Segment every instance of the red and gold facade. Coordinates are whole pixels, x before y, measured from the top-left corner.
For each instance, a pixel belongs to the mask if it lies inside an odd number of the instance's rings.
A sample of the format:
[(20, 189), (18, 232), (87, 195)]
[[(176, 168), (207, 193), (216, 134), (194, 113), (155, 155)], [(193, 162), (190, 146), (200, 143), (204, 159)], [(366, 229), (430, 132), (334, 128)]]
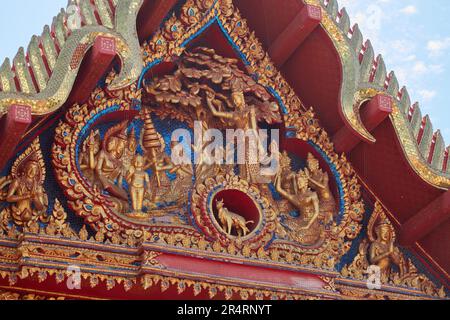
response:
[[(67, 13), (62, 13), (41, 37), (34, 37), (26, 56), (18, 54), (11, 68), (0, 69), (0, 113), (3, 117), (0, 164), (0, 299), (438, 299), (448, 299), (450, 261), (448, 225), (448, 154), (435, 138), (426, 146), (427, 126), (415, 132), (414, 111), (410, 112), (405, 88), (400, 92), (394, 75), (372, 68), (373, 55), (354, 29), (353, 38), (348, 38), (349, 18), (330, 1), (326, 5), (319, 1), (245, 1), (215, 0), (159, 1), (128, 0), (120, 1), (80, 1), (81, 28), (69, 31)], [(261, 178), (259, 165), (251, 162), (252, 155), (245, 152), (243, 165), (214, 164), (203, 158), (188, 164), (175, 164), (172, 157), (176, 147), (171, 139), (176, 130), (205, 133), (210, 128), (223, 133), (230, 129), (257, 131), (263, 128), (280, 131), (277, 172)], [(379, 270), (379, 288), (370, 288), (370, 267)], [(82, 283), (76, 288), (70, 288), (76, 270)], [(195, 152), (207, 149), (207, 143), (194, 146)]]

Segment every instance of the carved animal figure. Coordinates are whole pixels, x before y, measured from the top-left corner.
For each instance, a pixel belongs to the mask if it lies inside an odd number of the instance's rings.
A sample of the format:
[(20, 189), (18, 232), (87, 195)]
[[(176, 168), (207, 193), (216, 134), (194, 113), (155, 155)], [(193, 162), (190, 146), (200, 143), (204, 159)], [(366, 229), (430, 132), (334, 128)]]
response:
[(243, 217), (237, 214), (232, 212), (225, 208), (223, 200), (219, 200), (221, 201), (217, 201), (218, 216), (223, 229), (229, 235), (231, 235), (232, 229), (234, 227), (239, 237), (246, 236), (250, 231), (247, 226), (249, 224), (254, 223), (254, 221), (248, 221)]

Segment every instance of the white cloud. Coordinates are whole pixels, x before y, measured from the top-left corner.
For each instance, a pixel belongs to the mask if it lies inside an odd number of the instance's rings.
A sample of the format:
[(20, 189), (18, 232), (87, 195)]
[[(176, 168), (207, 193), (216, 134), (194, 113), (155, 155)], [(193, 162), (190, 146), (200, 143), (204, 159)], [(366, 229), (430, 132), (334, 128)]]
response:
[(411, 72), (413, 76), (420, 76), (428, 74), (435, 75), (440, 74), (444, 72), (444, 67), (443, 65), (433, 64), (427, 64), (422, 61), (417, 61), (412, 65), (411, 70)]
[(398, 53), (402, 54), (403, 57), (406, 54), (410, 55), (415, 51), (416, 47), (415, 43), (412, 41), (405, 39), (396, 39), (398, 40), (391, 41), (390, 44), (391, 49)]
[(433, 40), (428, 41), (427, 45), (427, 49), (430, 56), (438, 56), (444, 53), (444, 51), (448, 49), (450, 46), (450, 37), (448, 37), (443, 39)]
[(405, 56), (404, 61), (409, 62), (413, 61), (417, 59), (417, 56), (415, 55), (410, 55), (406, 57)]
[(418, 61), (413, 65), (412, 70), (415, 75), (422, 75), (428, 72), (428, 68), (425, 64), (425, 63), (421, 61)]
[(417, 7), (416, 7), (413, 5), (409, 5), (405, 7), (400, 10), (403, 14), (410, 15), (416, 14), (418, 11)]
[(437, 94), (438, 93), (434, 90), (430, 90), (424, 89), (423, 90), (419, 90), (419, 92), (418, 92), (421, 97), (423, 102), (428, 102), (432, 100)]

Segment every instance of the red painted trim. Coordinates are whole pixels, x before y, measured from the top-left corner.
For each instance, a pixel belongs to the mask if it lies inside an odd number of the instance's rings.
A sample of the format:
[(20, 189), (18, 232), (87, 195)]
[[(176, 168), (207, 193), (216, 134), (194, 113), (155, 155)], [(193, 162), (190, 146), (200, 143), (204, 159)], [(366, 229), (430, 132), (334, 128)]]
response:
[(447, 191), (419, 212), (403, 225), (399, 237), (399, 241), (402, 246), (410, 246), (422, 239), (429, 234), (435, 229), (450, 218), (450, 191)]
[(139, 39), (143, 42), (147, 40), (157, 29), (160, 25), (163, 20), (177, 2), (177, 0), (146, 0), (143, 5), (138, 16), (137, 22)]
[(428, 163), (431, 164), (433, 160), (434, 156), (434, 152), (435, 152), (437, 136), (437, 131), (433, 136), (430, 148), (430, 152), (428, 158)]
[(41, 56), (43, 60), (44, 65), (48, 76), (50, 76), (52, 74), (46, 54), (42, 44), (42, 42), (43, 41), (39, 40), (39, 47), (42, 53)]
[(93, 48), (85, 57), (81, 67), (80, 72), (74, 85), (73, 90), (68, 100), (68, 104), (85, 102), (90, 96), (100, 79), (107, 71), (110, 67), (116, 55), (116, 44), (114, 39), (109, 37), (99, 36), (95, 41)]
[(26, 58), (27, 68), (31, 77), (33, 85), (36, 91), (36, 92), (40, 92), (39, 86), (36, 79), (33, 68), (32, 68), (29, 60), (29, 56), (30, 55), (26, 54)]
[(304, 7), (297, 15), (287, 27), (278, 37), (273, 43), (269, 49), (269, 55), (277, 66), (280, 67), (284, 64), (295, 51), (316, 28), (322, 20), (322, 15), (321, 8), (317, 6), (305, 5)]
[(0, 126), (2, 128), (0, 136), (3, 138), (0, 141), (0, 172), (9, 160), (14, 154), (14, 150), (17, 145), (21, 140), (23, 135), (31, 123), (32, 122), (31, 109), (30, 107), (21, 105), (11, 105), (8, 112), (6, 116), (3, 120), (4, 123)]
[(276, 286), (295, 290), (316, 291), (322, 291), (325, 284), (319, 277), (309, 274), (285, 270), (273, 269), (227, 262), (216, 261), (184, 256), (169, 253), (165, 253), (155, 259), (166, 269), (172, 272), (178, 272), (192, 275), (193, 278), (197, 275), (211, 279), (225, 279), (228, 281), (235, 281), (238, 283), (257, 283), (261, 285)]
[(419, 131), (417, 139), (417, 143), (420, 144), (423, 138), (424, 133), (427, 121), (427, 119), (425, 116), (422, 120), (421, 126)]
[(447, 149), (444, 156), (443, 171), (445, 172), (448, 168), (449, 160), (449, 156), (450, 150), (448, 149)]

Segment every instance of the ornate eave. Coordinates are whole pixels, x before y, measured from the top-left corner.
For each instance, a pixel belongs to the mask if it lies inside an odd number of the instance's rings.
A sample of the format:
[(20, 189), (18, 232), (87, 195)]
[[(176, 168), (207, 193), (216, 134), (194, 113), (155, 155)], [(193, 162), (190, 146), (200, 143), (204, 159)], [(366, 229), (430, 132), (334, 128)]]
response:
[[(141, 62), (139, 41), (136, 36), (136, 30), (130, 27), (136, 23), (139, 11), (145, 0), (113, 2), (102, 1), (93, 6), (82, 1), (79, 7), (83, 15), (83, 27), (72, 32), (66, 27), (70, 15), (63, 10), (54, 20), (51, 29), (46, 25), (43, 35), (32, 39), (26, 53), (21, 48), (11, 67), (9, 59), (4, 62), (1, 72), (0, 101), (0, 114), (4, 116), (10, 105), (17, 104), (31, 106), (33, 115), (40, 116), (51, 113), (62, 107), (69, 97), (78, 74), (84, 57), (94, 44), (97, 37), (102, 36), (113, 38), (118, 49), (116, 52), (122, 63), (120, 75), (110, 86), (111, 90), (126, 87), (138, 79), (143, 67)], [(408, 92), (404, 86), (399, 92), (399, 85), (394, 72), (387, 75), (385, 65), (381, 56), (374, 60), (374, 52), (369, 40), (363, 44), (363, 37), (357, 25), (350, 29), (350, 20), (344, 8), (340, 11), (336, 0), (331, 1), (307, 0), (305, 4), (321, 6), (323, 18), (321, 25), (328, 33), (339, 55), (342, 64), (343, 80), (341, 87), (341, 115), (348, 126), (365, 141), (374, 143), (376, 140), (361, 120), (359, 110), (363, 103), (379, 94), (387, 94), (395, 101), (390, 118), (404, 152), (405, 157), (412, 168), (422, 179), (433, 186), (446, 190), (450, 187), (450, 167), (446, 163), (449, 159), (442, 136), (439, 132), (433, 133), (432, 125), (427, 117), (423, 118), (417, 104), (411, 105)], [(30, 62), (25, 63), (25, 55)], [(13, 82), (16, 78), (19, 86)], [(12, 66), (16, 73), (10, 71)], [(71, 68), (66, 70), (69, 63)], [(95, 18), (96, 13), (100, 18)]]
[[(271, 3), (261, 3), (261, 9), (255, 10), (256, 2), (236, 3), (269, 52), (274, 52), (275, 64), (303, 101), (313, 106), (323, 125), (331, 136), (337, 152), (344, 152), (355, 167), (361, 180), (371, 191), (373, 198), (382, 200), (398, 230), (402, 230), (401, 243), (412, 247), (423, 256), (432, 261), (433, 265), (448, 279), (448, 262), (446, 249), (432, 248), (435, 241), (446, 241), (448, 233), (448, 210), (439, 207), (438, 203), (448, 203), (448, 153), (439, 131), (434, 134), (428, 117), (422, 118), (418, 104), (411, 105), (406, 88), (400, 89), (394, 73), (387, 75), (382, 56), (375, 57), (369, 40), (363, 46), (363, 37), (357, 25), (350, 29), (350, 19), (345, 9), (340, 10), (336, 1), (286, 1), (286, 10), (270, 10)], [(273, 23), (264, 27), (259, 18), (260, 14)], [(424, 226), (413, 231), (418, 224)], [(429, 211), (436, 211), (433, 216)], [(429, 220), (434, 221), (426, 226)]]
[(380, 94), (390, 96), (394, 102), (390, 119), (394, 128), (407, 160), (416, 173), (425, 181), (433, 186), (447, 190), (450, 186), (450, 173), (444, 160), (446, 152), (443, 139), (439, 131), (434, 134), (431, 122), (420, 116), (421, 112), (417, 104), (412, 105), (406, 88), (404, 87), (399, 91), (400, 87), (394, 72), (387, 74), (385, 64), (381, 55), (376, 58), (370, 40), (365, 41), (357, 24), (351, 28), (350, 19), (345, 9), (340, 10), (336, 0), (325, 1), (315, 0), (306, 0), (305, 3), (322, 7), (323, 19), (321, 25), (327, 32), (332, 40), (342, 62), (343, 80), (341, 88), (341, 104), (343, 120), (364, 140), (374, 143), (376, 140), (362, 121), (359, 111), (363, 103)]
[[(39, 233), (24, 233), (20, 239), (1, 239), (0, 244), (2, 255), (0, 259), (0, 289), (21, 292), (27, 284), (36, 282), (35, 288), (29, 290), (36, 294), (40, 292), (42, 297), (56, 297), (70, 299), (121, 298), (123, 294), (129, 297), (152, 299), (173, 296), (175, 290), (177, 296), (187, 299), (198, 297), (237, 299), (369, 299), (377, 298), (404, 299), (436, 299), (432, 296), (424, 295), (421, 291), (387, 285), (375, 292), (366, 288), (366, 281), (346, 279), (336, 272), (325, 272), (317, 269), (305, 267), (287, 266), (271, 259), (264, 261), (253, 260), (240, 254), (235, 255), (211, 253), (181, 246), (175, 247), (163, 243), (145, 242), (136, 248), (99, 242), (94, 239), (82, 240), (77, 236), (66, 238), (48, 235), (43, 231)], [(83, 270), (81, 277), (91, 287), (81, 293), (67, 289), (66, 284), (70, 279), (70, 275), (67, 271), (67, 265), (77, 265)], [(221, 263), (230, 268), (245, 270), (261, 277), (258, 281), (254, 276), (248, 279), (242, 271), (239, 276), (223, 275), (217, 267)], [(186, 271), (188, 265), (195, 266), (200, 270), (206, 265), (210, 271), (200, 274), (195, 270)], [(106, 288), (105, 293), (101, 296), (93, 295), (97, 288)], [(281, 281), (277, 283), (266, 282), (267, 277), (275, 277)]]
[[(19, 178), (18, 169), (31, 157), (41, 152), (42, 144), (34, 138), (50, 128), (55, 131), (51, 147), (46, 146), (48, 161), (40, 166), (41, 179), (45, 178), (45, 166), (51, 166), (54, 171), (54, 184), (58, 183), (63, 195), (53, 195), (46, 217), (34, 212), (31, 218), (4, 202), (0, 235), (0, 291), (0, 296), (24, 298), (11, 292), (25, 292), (31, 286), (45, 297), (77, 298), (66, 288), (67, 268), (73, 265), (80, 267), (82, 279), (90, 286), (78, 298), (118, 298), (126, 296), (151, 299), (164, 297), (250, 299), (426, 299), (445, 298), (446, 293), (440, 281), (433, 278), (425, 266), (411, 258), (395, 244), (395, 253), (409, 267), (405, 274), (391, 271), (378, 291), (368, 290), (363, 268), (368, 267), (368, 247), (378, 243), (379, 239), (373, 234), (380, 225), (388, 225), (393, 244), (396, 232), (388, 218), (395, 220), (368, 186), (361, 186), (365, 179), (356, 173), (345, 155), (337, 154), (327, 130), (321, 127), (312, 108), (307, 110), (291, 86), (277, 69), (256, 36), (232, 1), (188, 1), (173, 11), (150, 40), (141, 46), (134, 27), (141, 6), (146, 7), (145, 1), (109, 1), (111, 11), (103, 7), (93, 8), (87, 1), (80, 4), (86, 17), (95, 10), (105, 26), (83, 26), (79, 31), (69, 35), (64, 26), (65, 12), (55, 22), (55, 41), (65, 43), (46, 88), (42, 92), (0, 93), (0, 105), (29, 105), (33, 116), (49, 114), (27, 133), (19, 151), (24, 154), (11, 161), (12, 171), (0, 184), (7, 184)], [(92, 132), (106, 114), (107, 122), (133, 119), (146, 111), (142, 101), (143, 91), (152, 78), (169, 72), (198, 44), (206, 43), (226, 57), (240, 59), (241, 71), (259, 90), (264, 89), (278, 105), (284, 128), (282, 149), (302, 158), (307, 151), (321, 158), (320, 165), (326, 167), (335, 185), (339, 206), (338, 218), (324, 231), (324, 241), (311, 247), (275, 237), (279, 213), (261, 190), (255, 191), (251, 185), (233, 174), (219, 175), (195, 183), (188, 202), (189, 225), (173, 226), (169, 224), (143, 223), (132, 217), (125, 218), (115, 213), (107, 196), (92, 186), (80, 168), (79, 154), (87, 132)], [(353, 107), (381, 93), (390, 95), (394, 81), (386, 88), (362, 81), (353, 88), (354, 73), (360, 75), (364, 73), (352, 46), (354, 39), (348, 39), (335, 21), (333, 1), (325, 5), (313, 2), (323, 8), (324, 19), (321, 25), (329, 34), (341, 56), (344, 73), (342, 114), (353, 130), (371, 140)], [(122, 69), (117, 76), (107, 65), (108, 74), (84, 105), (66, 103), (80, 69), (82, 58), (95, 43), (99, 36), (113, 39), (122, 62)], [(209, 197), (230, 188), (248, 194), (256, 205), (262, 220), (250, 236), (236, 240), (220, 231), (221, 225), (215, 218)], [(447, 178), (436, 171), (424, 173), (427, 179), (440, 179), (434, 186), (443, 188)], [(394, 128), (398, 128), (403, 115), (395, 104), (391, 118)], [(415, 161), (413, 168), (424, 168), (431, 171), (431, 165)], [(82, 221), (81, 231), (67, 217), (75, 217)], [(65, 73), (68, 63), (77, 57), (74, 68)], [(156, 115), (180, 120), (170, 112)], [(30, 83), (27, 75), (23, 74), (18, 83)], [(65, 84), (53, 91), (51, 83)], [(269, 277), (280, 279), (275, 283), (265, 281)], [(161, 98), (167, 108), (172, 100)], [(107, 290), (101, 294), (95, 289), (100, 286)], [(406, 146), (412, 140), (407, 137), (402, 140)], [(179, 118), (191, 120), (185, 113)], [(345, 16), (339, 23), (345, 26)]]

